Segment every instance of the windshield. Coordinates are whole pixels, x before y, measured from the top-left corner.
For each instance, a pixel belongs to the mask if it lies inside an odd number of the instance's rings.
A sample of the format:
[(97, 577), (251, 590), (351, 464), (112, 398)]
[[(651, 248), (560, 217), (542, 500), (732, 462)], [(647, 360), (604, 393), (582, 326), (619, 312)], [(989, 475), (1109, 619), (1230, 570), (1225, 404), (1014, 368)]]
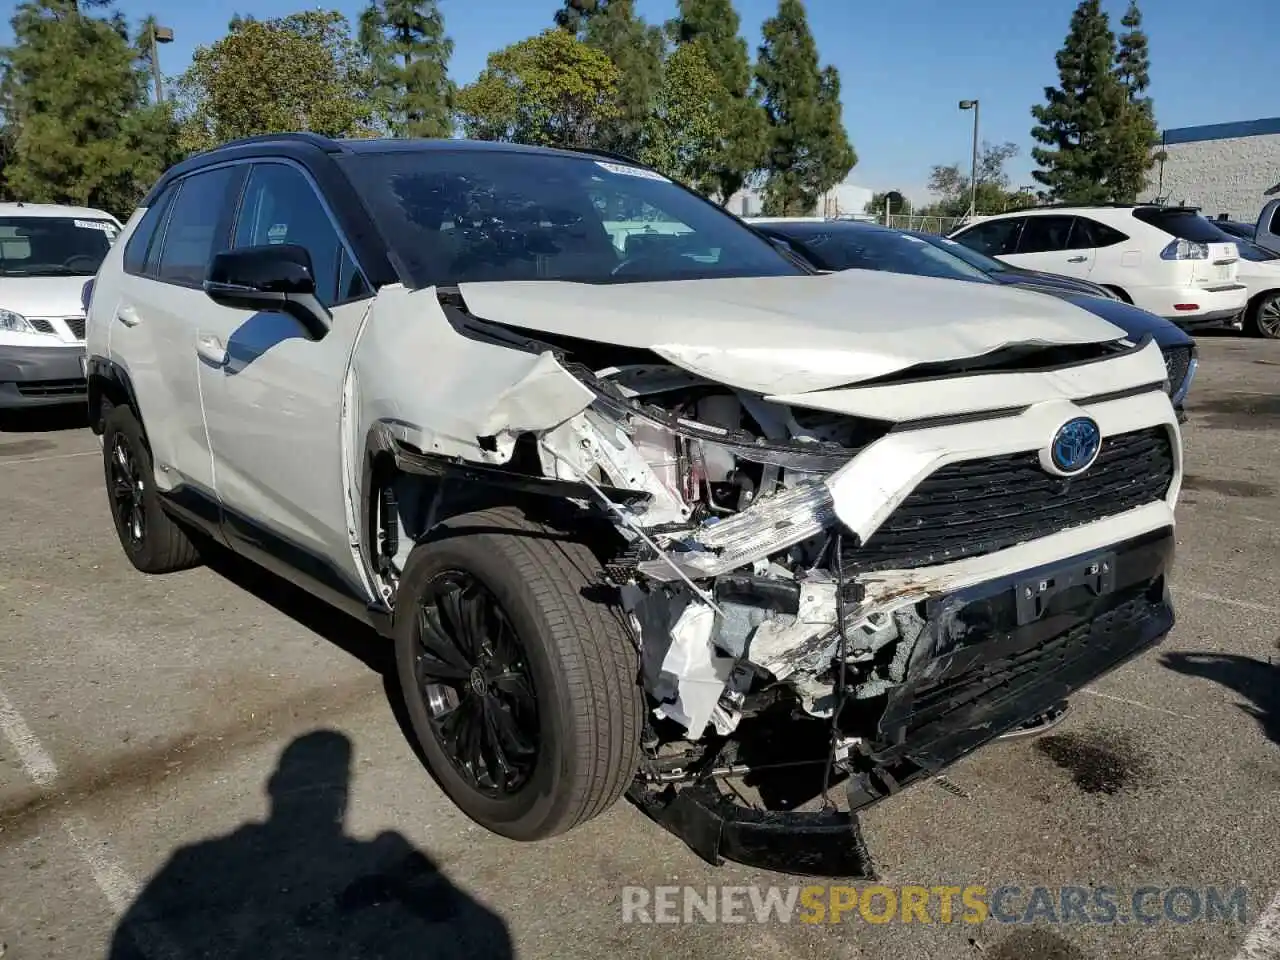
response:
[(769, 224), (770, 231), (791, 243), (806, 257), (823, 270), (865, 269), (951, 279), (988, 281), (986, 274), (953, 254), (913, 235), (890, 229), (829, 223), (789, 227)]
[(0, 216), (0, 276), (17, 277), (42, 276), (92, 276), (97, 272), (118, 232), (118, 226), (109, 220), (50, 217)]
[(962, 260), (970, 266), (977, 269), (985, 274), (1008, 272), (1010, 267), (1000, 261), (979, 252), (958, 241), (939, 235), (925, 234), (912, 231), (911, 234)]
[(803, 275), (805, 270), (734, 217), (656, 173), (636, 167), (594, 158), (509, 150), (437, 149), (358, 154), (342, 158), (346, 171), (384, 233), (392, 253), (415, 287), (471, 282), (549, 280), (596, 283)]

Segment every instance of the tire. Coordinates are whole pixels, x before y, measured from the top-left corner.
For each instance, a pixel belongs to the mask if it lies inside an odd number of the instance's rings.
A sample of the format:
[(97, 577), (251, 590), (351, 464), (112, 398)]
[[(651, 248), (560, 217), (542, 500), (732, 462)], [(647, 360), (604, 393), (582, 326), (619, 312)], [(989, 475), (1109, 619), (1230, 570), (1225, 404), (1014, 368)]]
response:
[(1129, 304), (1133, 303), (1132, 298), (1120, 287), (1112, 285), (1102, 285), (1115, 295), (1123, 302)]
[[(604, 812), (619, 799), (637, 772), (644, 700), (639, 684), (639, 652), (617, 609), (591, 596), (602, 589), (598, 562), (587, 547), (528, 519), (518, 510), (501, 507), (458, 517), (444, 523), (440, 535), (415, 547), (406, 562), (396, 597), (395, 637), (397, 668), (409, 718), (433, 774), (454, 803), (479, 825), (514, 840), (535, 841), (558, 835)], [(465, 654), (475, 646), (464, 638), (448, 649), (439, 644), (450, 626), (449, 612), (486, 599), (497, 607), (488, 609), (480, 635), (493, 652), (488, 663)], [(449, 667), (460, 673), (472, 666), (467, 678), (432, 684), (420, 682), (418, 668), (443, 670), (442, 660), (423, 656), (419, 636), (428, 635), (439, 649), (464, 656)], [(488, 732), (487, 752), (467, 753), (461, 732), (468, 716)], [(507, 762), (505, 769), (496, 762), (495, 741)], [(476, 663), (492, 680), (476, 679)], [(479, 756), (483, 762), (467, 766), (466, 755)], [(537, 710), (529, 709), (530, 691)]]
[(1270, 291), (1258, 298), (1249, 308), (1243, 324), (1244, 332), (1251, 336), (1269, 339), (1280, 339), (1280, 291)]
[[(104, 475), (109, 507), (121, 545), (134, 567), (142, 572), (156, 574), (178, 571), (197, 565), (200, 561), (199, 553), (188, 536), (161, 507), (154, 481), (153, 463), (139, 423), (130, 407), (116, 404), (107, 412), (102, 436)], [(132, 481), (134, 493), (128, 493), (127, 476)], [(120, 461), (122, 453), (128, 461)]]

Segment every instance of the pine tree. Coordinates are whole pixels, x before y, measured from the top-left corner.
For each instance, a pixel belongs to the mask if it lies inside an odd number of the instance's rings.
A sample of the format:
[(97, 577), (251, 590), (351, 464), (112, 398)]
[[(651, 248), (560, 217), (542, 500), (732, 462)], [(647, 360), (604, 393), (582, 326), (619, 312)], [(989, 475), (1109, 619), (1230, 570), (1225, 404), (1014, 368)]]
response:
[(1032, 113), (1037, 123), (1031, 131), (1034, 139), (1047, 146), (1033, 148), (1032, 155), (1041, 168), (1032, 172), (1035, 179), (1046, 187), (1048, 196), (1056, 201), (1084, 204), (1107, 202), (1116, 194), (1114, 137), (1116, 120), (1124, 110), (1127, 94), (1115, 70), (1116, 42), (1106, 14), (1101, 10), (1099, 0), (1082, 0), (1073, 13), (1065, 43), (1056, 56), (1061, 85), (1045, 89), (1045, 103), (1033, 106)]
[(1146, 188), (1148, 172), (1155, 161), (1153, 151), (1159, 140), (1159, 130), (1155, 121), (1153, 100), (1144, 95), (1149, 85), (1150, 56), (1147, 36), (1142, 29), (1142, 16), (1136, 0), (1131, 0), (1121, 23), (1126, 31), (1120, 36), (1116, 62), (1116, 75), (1125, 92), (1125, 102), (1115, 121), (1112, 148), (1114, 156), (1111, 183), (1111, 200), (1118, 202), (1131, 202)]
[(387, 127), (397, 137), (447, 137), (451, 135), (455, 88), (448, 75), (448, 64), (453, 52), (453, 41), (446, 35), (443, 19), (436, 0), (373, 0), (360, 16), (359, 39), (361, 49), (370, 60), (373, 76), (373, 94)]
[(678, 15), (667, 24), (668, 35), (678, 45), (696, 43), (701, 44), (706, 60), (718, 77), (717, 110), (725, 120), (723, 136), (715, 151), (707, 179), (695, 186), (724, 204), (758, 171), (764, 159), (766, 124), (764, 115), (751, 90), (752, 73), (746, 42), (739, 34), (740, 19), (730, 0), (678, 0)]
[(635, 0), (566, 0), (565, 7), (556, 14), (556, 24), (574, 35), (588, 46), (608, 56), (619, 70), (618, 114), (598, 130), (599, 142), (594, 146), (636, 156), (642, 151), (662, 82), (662, 67), (665, 44), (661, 29), (647, 23), (635, 13)]
[(764, 208), (768, 215), (805, 215), (811, 213), (824, 193), (843, 180), (857, 160), (842, 122), (839, 77), (835, 67), (820, 68), (816, 43), (811, 32), (802, 0), (780, 0), (777, 14), (763, 24), (763, 43), (759, 50), (756, 69), (758, 89), (768, 120), (767, 176)]
[(3, 171), (8, 193), (20, 200), (90, 205), (126, 218), (147, 188), (175, 158), (172, 120), (168, 106), (148, 103), (148, 79), (123, 17), (101, 2), (102, 15), (91, 15), (74, 0), (27, 0), (18, 6), (12, 21), (14, 44), (1, 53), (7, 149)]

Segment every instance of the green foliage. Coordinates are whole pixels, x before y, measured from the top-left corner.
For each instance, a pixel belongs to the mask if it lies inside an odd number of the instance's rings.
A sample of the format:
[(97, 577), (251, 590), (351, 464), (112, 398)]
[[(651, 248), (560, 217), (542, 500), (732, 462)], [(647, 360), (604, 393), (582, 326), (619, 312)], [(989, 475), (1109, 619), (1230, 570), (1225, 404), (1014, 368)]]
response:
[(1127, 124), (1129, 94), (1116, 68), (1116, 42), (1106, 14), (1100, 9), (1100, 0), (1081, 0), (1072, 16), (1068, 35), (1056, 58), (1061, 85), (1045, 89), (1045, 103), (1033, 106), (1032, 113), (1037, 123), (1032, 130), (1033, 139), (1046, 146), (1033, 148), (1033, 156), (1040, 168), (1032, 173), (1054, 201), (1085, 204), (1124, 200), (1133, 183), (1126, 176), (1117, 177), (1117, 124)]
[(607, 56), (581, 42), (564, 30), (553, 28), (489, 55), (486, 67), (474, 83), (459, 90), (457, 97), (458, 112), (468, 138), (513, 141), (532, 144), (583, 147), (596, 145), (597, 130), (620, 114), (617, 102), (619, 71)]
[(672, 178), (695, 187), (703, 186), (712, 178), (711, 162), (715, 149), (725, 136), (724, 119), (717, 108), (722, 99), (718, 78), (708, 62), (702, 46), (698, 44), (685, 44), (674, 49), (665, 62), (661, 86), (653, 114), (647, 127), (645, 141), (638, 154), (639, 158)]
[(677, 16), (666, 24), (669, 37), (677, 45), (699, 44), (708, 63), (719, 78), (716, 109), (722, 119), (723, 133), (709, 159), (710, 172), (698, 188), (715, 198), (723, 205), (758, 171), (765, 158), (767, 127), (765, 116), (751, 89), (752, 72), (746, 43), (739, 34), (740, 20), (731, 0), (678, 0)]
[[(976, 210), (979, 215), (998, 213), (1033, 205), (1036, 197), (1026, 191), (1010, 189), (1011, 182), (1004, 165), (1019, 153), (1019, 147), (1010, 141), (996, 146), (983, 141), (979, 153), (977, 172)], [(971, 191), (970, 163), (955, 163), (947, 165), (937, 165), (932, 168), (929, 184), (929, 190), (940, 198), (917, 213), (929, 216), (954, 217), (964, 216), (969, 210)]]
[(618, 114), (600, 127), (596, 147), (634, 155), (641, 147), (662, 82), (665, 42), (661, 29), (647, 23), (634, 12), (635, 0), (610, 0), (602, 4), (597, 0), (597, 8), (584, 22), (580, 37), (587, 45), (605, 54), (619, 70), (617, 94)]
[(900, 202), (894, 202), (889, 211), (892, 216), (903, 215), (910, 215), (914, 209), (912, 202), (900, 190), (875, 192), (871, 199), (864, 207), (863, 213), (882, 217), (885, 212), (886, 200), (890, 193), (896, 193), (903, 198)]
[(858, 160), (842, 123), (839, 76), (834, 67), (820, 68), (816, 43), (809, 28), (802, 0), (780, 0), (777, 14), (763, 23), (764, 42), (759, 50), (756, 68), (758, 89), (768, 120), (767, 178), (764, 194), (764, 213), (775, 216), (802, 215), (812, 212), (823, 194), (842, 181)]
[(1149, 172), (1157, 158), (1154, 150), (1160, 138), (1152, 99), (1143, 95), (1149, 86), (1150, 55), (1147, 36), (1141, 29), (1142, 17), (1136, 0), (1131, 0), (1121, 23), (1126, 31), (1120, 35), (1116, 61), (1116, 74), (1125, 92), (1125, 102), (1122, 110), (1114, 120), (1112, 141), (1113, 163), (1111, 181), (1113, 199), (1119, 202), (1131, 202), (1145, 189)]
[(292, 131), (308, 131), (329, 136), (350, 136), (371, 133), (375, 105), (371, 70), (351, 39), (348, 21), (337, 11), (306, 11), (262, 22), (251, 17), (234, 17), (226, 35), (211, 45), (196, 49), (191, 65), (178, 82), (182, 101), (182, 147), (188, 151), (204, 149), (228, 140), (259, 134)]
[(453, 42), (446, 34), (437, 0), (373, 0), (360, 16), (359, 43), (362, 52), (369, 59), (376, 110), (389, 132), (398, 137), (448, 137), (452, 133), (455, 87), (448, 75), (448, 64), (453, 52)]
[(0, 87), (4, 108), (4, 180), (9, 196), (28, 201), (89, 205), (126, 218), (146, 188), (173, 159), (173, 125), (168, 107), (148, 104), (148, 79), (122, 16), (104, 5), (102, 17), (86, 13), (72, 0), (25, 0), (11, 20), (15, 43), (1, 53), (3, 74)]

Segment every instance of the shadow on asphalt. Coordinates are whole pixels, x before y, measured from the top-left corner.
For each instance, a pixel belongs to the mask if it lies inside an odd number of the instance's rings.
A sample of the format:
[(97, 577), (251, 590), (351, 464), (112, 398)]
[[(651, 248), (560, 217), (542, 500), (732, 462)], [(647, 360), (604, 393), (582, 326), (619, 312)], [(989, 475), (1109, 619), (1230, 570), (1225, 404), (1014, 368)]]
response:
[(38, 408), (15, 411), (0, 411), (0, 432), (19, 433), (30, 433), (64, 431), (83, 429), (89, 425), (87, 404), (75, 404), (74, 405)]
[(1182, 674), (1209, 679), (1222, 685), (1248, 700), (1239, 707), (1257, 720), (1264, 732), (1273, 742), (1280, 744), (1280, 664), (1267, 662), (1236, 654), (1214, 653), (1170, 652), (1162, 655), (1161, 659), (1164, 666)]
[(297, 738), (285, 748), (267, 785), (271, 807), (267, 819), (177, 850), (129, 906), (114, 934), (108, 960), (142, 960), (161, 956), (222, 958), (226, 960), (312, 960), (316, 958), (406, 960), (421, 958), (513, 958), (511, 938), (502, 919), (452, 884), (429, 857), (398, 833), (387, 831), (366, 842), (346, 835), (344, 825), (349, 793), (352, 743), (341, 733), (320, 729)]

